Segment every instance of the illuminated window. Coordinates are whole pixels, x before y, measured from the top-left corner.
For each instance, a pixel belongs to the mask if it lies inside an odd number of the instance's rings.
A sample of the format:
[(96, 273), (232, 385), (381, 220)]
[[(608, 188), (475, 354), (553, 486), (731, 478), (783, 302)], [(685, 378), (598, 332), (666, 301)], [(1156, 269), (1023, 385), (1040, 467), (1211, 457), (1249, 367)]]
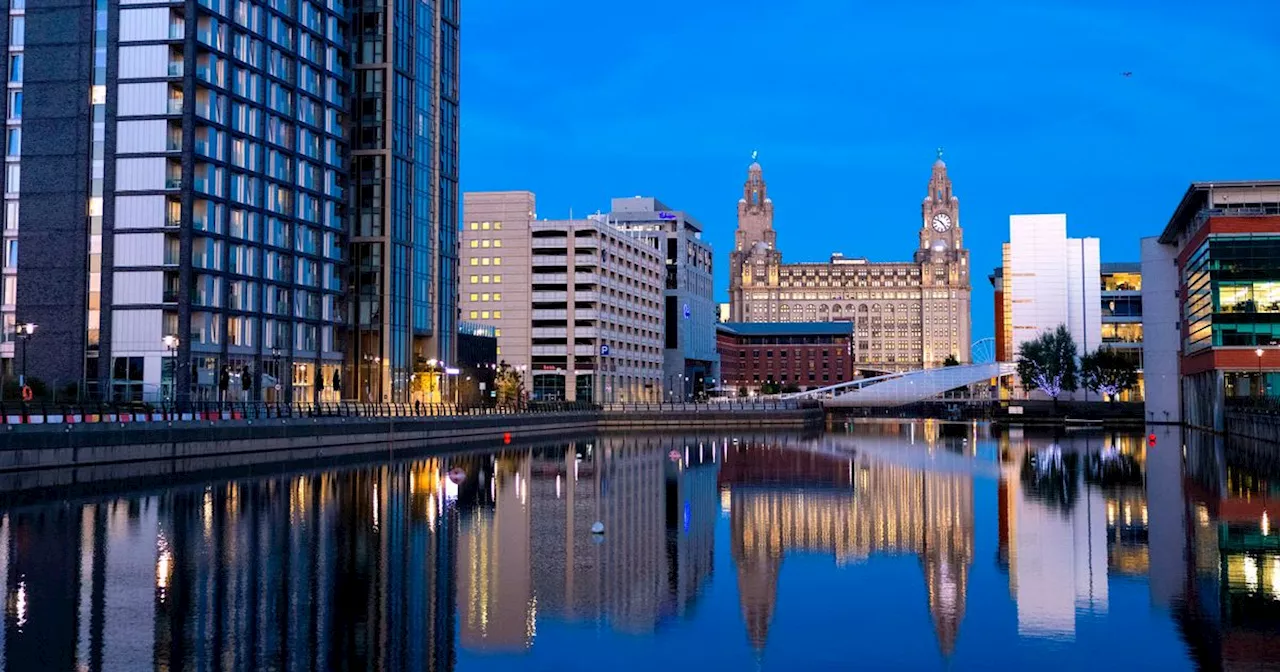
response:
[(489, 275), (485, 275), (481, 277), (482, 284), (486, 284), (490, 283), (490, 277)]
[(492, 301), (501, 301), (501, 293), (495, 293), (494, 292)]
[(470, 283), (474, 284), (478, 282), (479, 280), (479, 276), (474, 275), (470, 275)]
[(498, 248), (502, 247), (502, 242), (500, 239), (496, 239), (494, 240), (493, 241), (493, 247)]
[(493, 222), (493, 229), (496, 230), (501, 230), (502, 228), (502, 223), (500, 222)]
[[(489, 239), (485, 239), (482, 243), (482, 247), (487, 248), (491, 247), (491, 242)], [(476, 241), (471, 241), (473, 242), (473, 246)]]
[(478, 265), (478, 259), (474, 257), (470, 259), (470, 265), (474, 266)]
[(497, 347), (496, 348), (496, 354), (501, 355), (501, 347), (499, 346)]
[(490, 311), (482, 311), (481, 314), (482, 319), (489, 319), (490, 317)]
[(470, 319), (477, 319), (478, 315), (478, 311), (470, 311), (469, 315)]
[(502, 279), (502, 275), (494, 275), (493, 278), (493, 282), (496, 283), (500, 283)]
[(493, 312), (493, 316), (495, 319), (499, 319), (503, 316), (500, 310), (498, 310)]
[(490, 230), (491, 227), (490, 222), (483, 222), (481, 225), (482, 230)]
[(494, 257), (493, 260), (493, 265), (501, 265), (502, 259), (501, 257)]
[(497, 337), (501, 337), (501, 329), (495, 329), (495, 336)]
[(470, 247), (473, 248), (477, 248), (479, 243), (479, 241), (474, 239), (470, 241)]
[(489, 266), (490, 264), (490, 258), (486, 257), (481, 259), (481, 265), (485, 266)]
[(470, 229), (473, 230), (478, 230), (479, 228), (479, 223), (477, 222), (471, 222), (470, 225)]
[(474, 293), (470, 293), (470, 301), (474, 302), (479, 300), (478, 298), (478, 294)]
[(488, 293), (483, 293), (481, 296), (481, 300), (484, 301), (490, 301), (490, 294)]

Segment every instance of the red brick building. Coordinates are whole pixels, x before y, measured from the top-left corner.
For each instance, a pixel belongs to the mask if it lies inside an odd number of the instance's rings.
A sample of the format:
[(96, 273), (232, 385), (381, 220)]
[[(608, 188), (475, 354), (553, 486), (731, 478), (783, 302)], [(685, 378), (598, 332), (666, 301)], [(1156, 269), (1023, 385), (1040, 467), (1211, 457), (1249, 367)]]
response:
[(717, 348), (721, 361), (722, 388), (726, 390), (746, 390), (751, 394), (760, 393), (762, 385), (771, 381), (782, 387), (818, 388), (854, 379), (852, 350), (853, 340), (853, 322), (787, 322), (783, 323), (722, 323), (717, 325)]

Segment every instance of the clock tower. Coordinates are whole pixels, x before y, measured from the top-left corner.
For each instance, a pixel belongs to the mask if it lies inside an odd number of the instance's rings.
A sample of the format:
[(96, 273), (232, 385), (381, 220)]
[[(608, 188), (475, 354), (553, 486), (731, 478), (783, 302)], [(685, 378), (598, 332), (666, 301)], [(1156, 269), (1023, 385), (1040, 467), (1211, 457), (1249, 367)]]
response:
[(920, 232), (920, 244), (915, 256), (917, 263), (929, 261), (958, 261), (963, 248), (963, 235), (960, 227), (958, 199), (954, 196), (946, 165), (942, 158), (942, 150), (938, 149), (938, 157), (933, 166), (927, 194), (922, 204), (922, 226)]

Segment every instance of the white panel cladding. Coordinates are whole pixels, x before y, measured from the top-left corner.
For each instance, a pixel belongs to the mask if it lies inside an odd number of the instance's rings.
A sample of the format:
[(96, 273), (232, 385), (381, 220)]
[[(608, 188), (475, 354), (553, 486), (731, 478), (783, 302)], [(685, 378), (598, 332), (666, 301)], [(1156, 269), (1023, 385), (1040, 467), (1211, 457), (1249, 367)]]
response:
[(163, 44), (155, 45), (126, 46), (119, 49), (119, 79), (132, 79), (166, 77), (168, 73), (169, 46)]
[(117, 267), (144, 266), (158, 266), (163, 264), (164, 254), (164, 233), (131, 233), (131, 234), (114, 234), (114, 262)]
[(161, 119), (148, 120), (124, 121), (117, 122), (117, 154), (147, 153), (166, 152), (166, 143), (168, 131), (168, 121)]
[(165, 226), (165, 197), (160, 195), (135, 195), (133, 196), (117, 196), (115, 200), (115, 222), (113, 227), (117, 230), (125, 229), (158, 228)]
[(164, 82), (149, 82), (145, 83), (120, 83), (117, 88), (117, 117), (138, 116), (150, 116), (167, 114), (168, 104), (168, 85)]
[(117, 191), (159, 190), (165, 189), (165, 182), (166, 160), (161, 157), (152, 157), (148, 158), (122, 158), (117, 160), (116, 173)]
[(122, 310), (112, 310), (112, 355), (119, 356), (164, 351), (162, 328), (162, 310)]
[(163, 299), (163, 271), (128, 271), (128, 272), (114, 272), (112, 303), (116, 306), (146, 304), (160, 304)]
[[(119, 13), (119, 42), (129, 42), (163, 40), (169, 39), (170, 9), (166, 7), (155, 7), (151, 8), (122, 10)], [(126, 0), (122, 0), (122, 4), (134, 4)]]
[(1066, 215), (1017, 215), (1010, 217), (1010, 263), (1012, 298), (1012, 336), (1014, 352), (1024, 342), (1035, 339), (1044, 331), (1051, 331), (1061, 324), (1067, 324), (1068, 276), (1066, 246)]

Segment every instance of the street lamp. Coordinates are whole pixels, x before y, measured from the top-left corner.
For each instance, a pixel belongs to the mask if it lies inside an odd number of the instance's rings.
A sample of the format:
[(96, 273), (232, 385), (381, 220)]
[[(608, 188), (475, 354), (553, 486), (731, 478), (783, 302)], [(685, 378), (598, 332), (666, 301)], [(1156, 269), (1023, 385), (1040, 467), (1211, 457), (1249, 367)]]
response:
[(26, 322), (18, 324), (16, 328), (18, 333), (22, 340), (23, 347), (22, 348), (23, 358), (22, 371), (20, 379), (20, 387), (26, 387), (27, 355), (27, 343), (36, 330), (37, 326), (35, 323)]
[(1255, 351), (1258, 363), (1258, 375), (1259, 381), (1258, 388), (1260, 397), (1265, 396), (1265, 380), (1263, 376), (1262, 363), (1262, 359), (1264, 352), (1262, 348), (1257, 348)]
[(178, 337), (170, 334), (164, 336), (162, 340), (165, 347), (170, 355), (171, 370), (170, 371), (170, 387), (167, 395), (169, 400), (174, 400), (176, 397), (177, 373), (177, 351), (180, 341)]

